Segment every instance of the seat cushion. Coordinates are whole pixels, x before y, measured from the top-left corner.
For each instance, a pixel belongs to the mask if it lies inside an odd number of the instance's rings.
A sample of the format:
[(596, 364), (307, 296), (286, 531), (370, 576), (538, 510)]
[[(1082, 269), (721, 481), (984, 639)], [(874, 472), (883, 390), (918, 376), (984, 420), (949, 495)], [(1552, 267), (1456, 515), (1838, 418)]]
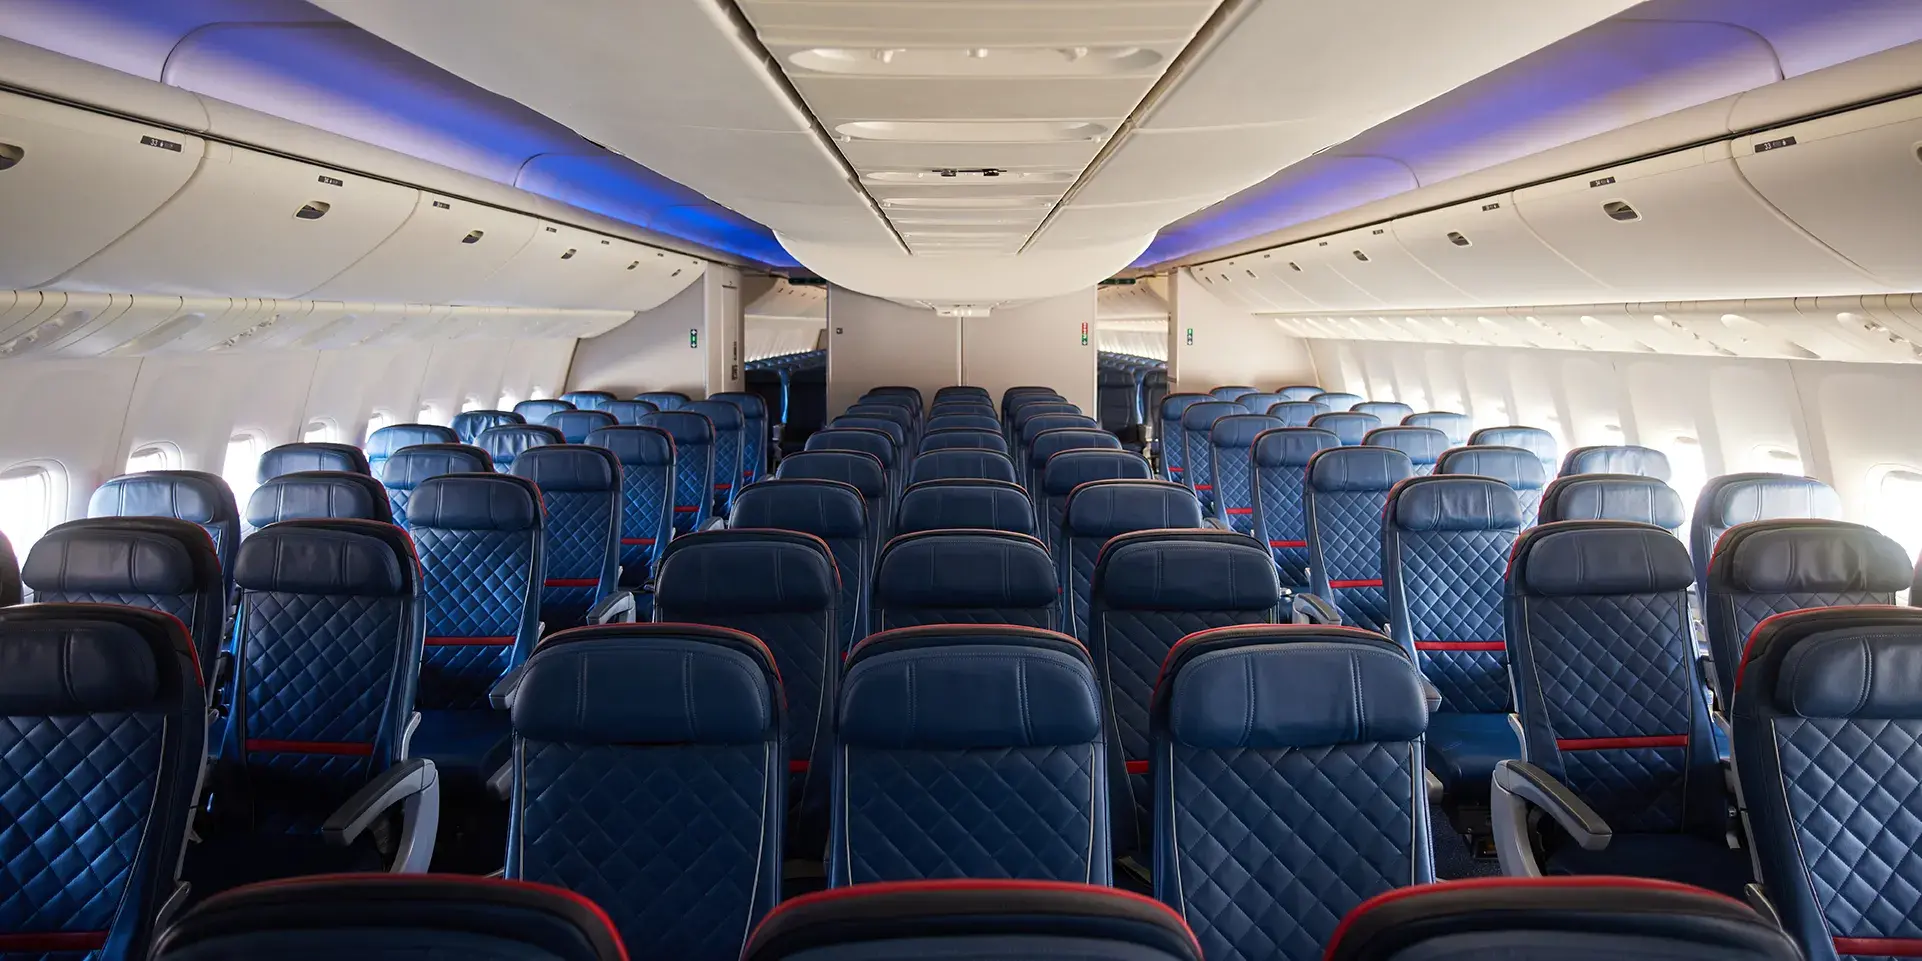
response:
[(444, 777), (467, 779), (488, 777), (507, 759), (510, 726), (506, 712), (490, 710), (424, 710), (411, 742), (410, 756), (430, 758)]
[(1590, 852), (1570, 843), (1555, 851), (1543, 865), (1545, 875), (1602, 875), (1652, 878), (1688, 884), (1740, 898), (1744, 886), (1752, 880), (1748, 855), (1729, 849), (1722, 842), (1690, 834), (1617, 834), (1605, 850)]
[(1486, 798), (1493, 769), (1499, 761), (1520, 756), (1520, 745), (1505, 713), (1472, 713), (1438, 712), (1430, 716), (1427, 746), (1427, 767), (1442, 780), (1449, 797)]

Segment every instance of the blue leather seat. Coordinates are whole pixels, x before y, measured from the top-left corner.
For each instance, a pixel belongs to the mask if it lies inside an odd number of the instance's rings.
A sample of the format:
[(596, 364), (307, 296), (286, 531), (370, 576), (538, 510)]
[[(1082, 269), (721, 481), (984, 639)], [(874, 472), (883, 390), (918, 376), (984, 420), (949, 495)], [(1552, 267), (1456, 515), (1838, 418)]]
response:
[(935, 624), (972, 624), (1015, 625), (1053, 630), (1059, 625), (1061, 600), (1052, 561), (1043, 544), (1030, 535), (984, 530), (939, 530), (897, 536), (877, 556), (872, 601), (875, 631)]
[(1415, 476), (1426, 476), (1432, 473), (1440, 457), (1450, 446), (1445, 435), (1439, 429), (1398, 426), (1377, 428), (1364, 436), (1363, 445), (1387, 447), (1399, 450), (1410, 457)]
[[(992, 449), (956, 447), (926, 450), (915, 459), (910, 469), (908, 481), (910, 486), (932, 481), (955, 479), (983, 479), (1017, 483), (1015, 467), (1007, 456)], [(944, 434), (930, 434), (929, 441), (941, 438)], [(954, 435), (964, 432), (943, 432)]]
[(1707, 570), (1718, 540), (1729, 529), (1739, 524), (1766, 520), (1799, 518), (1841, 520), (1843, 513), (1839, 496), (1826, 484), (1813, 478), (1773, 473), (1742, 473), (1711, 478), (1700, 490), (1689, 523), (1689, 546), (1695, 569), (1698, 588), (1707, 590)]
[(1329, 408), (1331, 412), (1344, 412), (1353, 410), (1355, 405), (1365, 402), (1365, 398), (1353, 393), (1334, 391), (1325, 391), (1305, 399), (1313, 402), (1322, 404)]
[(671, 391), (651, 391), (636, 394), (631, 400), (650, 403), (656, 406), (658, 410), (663, 412), (677, 410), (691, 401), (687, 394)]
[(1655, 525), (1674, 533), (1679, 531), (1685, 520), (1684, 507), (1680, 496), (1664, 482), (1656, 478), (1624, 474), (1577, 474), (1558, 477), (1545, 488), (1538, 514), (1538, 522), (1544, 524), (1568, 520), (1611, 520)]
[(1359, 446), (1364, 444), (1367, 434), (1382, 426), (1382, 421), (1374, 415), (1352, 411), (1335, 411), (1312, 418), (1309, 423), (1309, 427), (1330, 431), (1339, 438), (1343, 446)]
[(1341, 447), (1315, 452), (1305, 469), (1303, 502), (1310, 559), (1311, 590), (1338, 608), (1346, 623), (1369, 630), (1386, 630), (1388, 613), (1382, 566), (1382, 517), (1391, 488), (1414, 475), (1407, 455), (1389, 447)]
[(594, 431), (587, 439), (589, 445), (610, 450), (621, 467), (622, 513), (620, 545), (621, 586), (640, 587), (650, 579), (656, 562), (674, 535), (671, 501), (676, 471), (676, 451), (672, 438), (658, 428), (623, 425)]
[(1316, 453), (1341, 446), (1340, 441), (1332, 432), (1306, 427), (1289, 427), (1264, 432), (1256, 438), (1251, 450), (1254, 479), (1254, 529), (1250, 532), (1269, 547), (1283, 586), (1292, 591), (1305, 590), (1312, 585), (1308, 575), (1310, 555), (1304, 497), (1307, 463)]
[(873, 397), (896, 396), (911, 398), (914, 408), (918, 410), (922, 405), (923, 395), (918, 388), (900, 385), (883, 385), (872, 388), (863, 395), (863, 400)]
[(1262, 626), (1225, 628), (1189, 635), (1170, 651), (1152, 696), (1155, 896), (1176, 908), (1194, 930), (1209, 961), (1245, 959), (1318, 961), (1344, 915), (1374, 895), (1435, 880), (1422, 755), (1428, 714), (1420, 675), (1404, 649), (1379, 634), (1341, 627)]
[(1407, 480), (1391, 490), (1384, 511), (1383, 570), (1391, 637), (1413, 653), (1424, 675), (1441, 694), (1439, 710), (1430, 717), (1427, 755), (1430, 769), (1441, 779), (1449, 800), (1486, 801), (1493, 769), (1500, 760), (1519, 756), (1520, 746), (1508, 720), (1513, 710), (1504, 631), (1504, 594), (1508, 554), (1522, 529), (1519, 500), (1508, 486), (1492, 478), (1441, 475)]
[(1492, 446), (1520, 448), (1536, 455), (1541, 463), (1545, 476), (1552, 477), (1557, 473), (1559, 462), (1559, 445), (1554, 436), (1545, 430), (1529, 426), (1510, 425), (1477, 429), (1470, 436), (1467, 443), (1471, 446)]
[(1200, 506), (1192, 491), (1174, 481), (1095, 481), (1070, 492), (1062, 520), (1063, 549), (1055, 552), (1059, 583), (1069, 599), (1064, 614), (1071, 633), (1084, 643), (1092, 645), (1090, 622), (1093, 580), (1101, 551), (1111, 538), (1138, 530), (1197, 529), (1205, 527)]
[(860, 429), (876, 431), (886, 435), (898, 454), (904, 454), (909, 448), (911, 432), (909, 427), (899, 421), (907, 419), (906, 412), (897, 407), (887, 407), (889, 413), (897, 415), (900, 419), (875, 415), (842, 414), (831, 419), (827, 425), (827, 429)]
[[(1051, 554), (1058, 554), (1066, 548), (1063, 530), (1068, 496), (1081, 485), (1102, 480), (1149, 480), (1153, 472), (1146, 460), (1137, 454), (1116, 449), (1089, 448), (1064, 450), (1051, 456), (1039, 469), (1034, 487), (1034, 511), (1041, 538)], [(1036, 446), (1040, 449), (1060, 431), (1048, 433)]]
[(195, 659), (204, 666), (207, 687), (211, 687), (226, 623), (227, 594), (223, 591), (219, 562), (203, 529), (190, 522), (160, 517), (84, 518), (57, 525), (37, 540), (17, 572), (17, 583), (33, 591), (35, 603), (114, 604), (157, 610), (181, 622), (193, 642)]
[(1256, 479), (1253, 452), (1255, 441), (1264, 432), (1285, 427), (1281, 420), (1261, 414), (1229, 415), (1217, 421), (1209, 433), (1211, 472), (1215, 494), (1213, 515), (1234, 531), (1252, 535), (1255, 529), (1254, 512)]
[(505, 759), (506, 717), (489, 707), (488, 692), (505, 674), (526, 660), (539, 638), (544, 545), (542, 491), (526, 478), (490, 473), (445, 474), (425, 480), (415, 491), (406, 527), (420, 556), (425, 628), (417, 698), (421, 721), (413, 741), (415, 754), (433, 759), (443, 774), (473, 779), (488, 777)]
[[(211, 778), (211, 809), (200, 830), (202, 842), (189, 851), (188, 874), (201, 895), (259, 880), (349, 870), (425, 871), (431, 857), (438, 814), (438, 778), (432, 762), (408, 758), (406, 736), (413, 722), (424, 630), (419, 559), (405, 530), (361, 519), (286, 520), (253, 534), (240, 549), (236, 573), (240, 601), (234, 629), (235, 676), (230, 714)], [(396, 807), (405, 808), (398, 833), (366, 831)]]
[(1592, 474), (1620, 474), (1644, 477), (1667, 482), (1671, 476), (1669, 461), (1661, 451), (1646, 447), (1631, 445), (1600, 445), (1573, 448), (1566, 453), (1559, 472), (1561, 476)]
[(934, 402), (938, 404), (945, 400), (966, 400), (984, 402), (992, 405), (992, 394), (985, 388), (975, 385), (950, 385), (938, 389), (934, 396)]
[(567, 444), (582, 444), (593, 431), (604, 428), (618, 425), (618, 421), (612, 414), (605, 411), (581, 409), (575, 410), (558, 411), (543, 418), (542, 424), (560, 431)]
[(1032, 489), (1035, 480), (1031, 457), (1033, 448), (1042, 433), (1055, 430), (1070, 429), (1100, 432), (1099, 423), (1092, 418), (1076, 413), (1049, 413), (1025, 418), (1017, 430), (1013, 456), (1019, 481), (1025, 487)]
[(862, 428), (831, 428), (814, 432), (805, 443), (804, 451), (856, 451), (870, 454), (880, 462), (889, 479), (889, 504), (901, 486), (902, 460), (899, 450), (886, 433), (877, 430)]
[(1082, 412), (1079, 407), (1057, 396), (1025, 398), (1017, 400), (1006, 419), (1011, 442), (1018, 441), (1028, 421), (1038, 416), (1059, 415), (1080, 416)]
[(589, 899), (556, 887), (500, 879), (438, 874), (417, 876), (349, 875), (283, 881), (229, 891), (203, 904), (169, 927), (156, 946), (155, 961), (188, 961), (214, 957), (259, 958), (352, 957), (369, 961), (464, 954), (495, 959), (542, 959), (546, 961), (627, 961), (620, 937), (603, 911)]
[(1214, 398), (1221, 401), (1234, 402), (1240, 395), (1259, 392), (1257, 388), (1247, 385), (1226, 385), (1212, 388), (1209, 393)]
[(1017, 403), (1035, 398), (1062, 399), (1060, 394), (1050, 387), (1030, 385), (1022, 385), (1008, 388), (1001, 394), (1001, 407), (1004, 414), (1010, 413)]
[(734, 528), (785, 530), (811, 535), (828, 544), (840, 577), (840, 593), (835, 605), (837, 626), (832, 650), (844, 653), (867, 634), (867, 604), (875, 546), (869, 542), (864, 498), (857, 489), (837, 481), (776, 479), (762, 482), (744, 492), (731, 520)]
[(1270, 392), (1252, 391), (1227, 399), (1239, 404), (1248, 410), (1256, 414), (1265, 414), (1270, 406), (1287, 401), (1280, 393)]
[(1052, 631), (1020, 627), (943, 625), (875, 633), (853, 649), (846, 660), (836, 713), (833, 822), (828, 865), (830, 886), (935, 878), (1020, 878), (1104, 885), (1111, 882), (1104, 737), (1100, 714), (1101, 698), (1087, 652), (1078, 641)]
[(1433, 474), (1438, 475), (1467, 475), (1487, 477), (1502, 481), (1516, 493), (1520, 504), (1524, 528), (1534, 526), (1538, 517), (1540, 501), (1548, 478), (1541, 461), (1534, 453), (1521, 448), (1498, 446), (1470, 446), (1453, 448), (1445, 452), (1437, 462)]
[(1403, 419), (1414, 414), (1412, 407), (1401, 402), (1365, 401), (1350, 407), (1351, 411), (1371, 414), (1379, 418), (1385, 426), (1401, 425)]
[(1182, 425), (1182, 419), (1188, 407), (1211, 400), (1211, 395), (1191, 393), (1170, 393), (1163, 398), (1158, 414), (1162, 472), (1165, 479), (1180, 483), (1184, 481), (1186, 462), (1186, 440)]
[(516, 769), (505, 873), (508, 878), (555, 885), (590, 899), (605, 911), (634, 957), (721, 961), (736, 959), (752, 926), (780, 900), (785, 771), (781, 684), (772, 654), (753, 636), (723, 628), (662, 624), (622, 624), (582, 628), (549, 637), (529, 660), (509, 695)]
[(870, 551), (876, 550), (890, 535), (893, 507), (889, 495), (887, 473), (878, 459), (864, 452), (843, 450), (802, 451), (784, 458), (777, 468), (776, 477), (782, 479), (808, 479), (838, 481), (852, 487), (861, 493), (867, 517), (867, 541)]
[(744, 391), (711, 394), (708, 400), (731, 403), (740, 408), (743, 416), (741, 455), (742, 464), (737, 483), (742, 486), (756, 482), (766, 476), (770, 438), (767, 402), (758, 394)]
[(1202, 961), (1201, 949), (1183, 921), (1163, 905), (1126, 892), (1070, 883), (1023, 881), (945, 880), (897, 883), (817, 893), (790, 900), (770, 914), (753, 933), (741, 961), (847, 961), (879, 954), (901, 957), (930, 951), (980, 961), (1030, 961), (1042, 957), (1069, 957), (1091, 961)]
[(151, 471), (113, 477), (96, 489), (89, 500), (88, 517), (169, 517), (195, 523), (208, 533), (221, 566), (222, 596), (232, 596), (235, 560), (240, 542), (240, 520), (233, 493), (218, 475), (197, 471)]
[(0, 608), (21, 603), (23, 594), (18, 561), (12, 546), (3, 533), (0, 533)]
[(794, 858), (818, 861), (826, 838), (831, 707), (847, 647), (838, 631), (839, 576), (830, 545), (810, 534), (779, 530), (738, 528), (704, 532), (675, 541), (664, 558), (654, 601), (657, 621), (733, 629), (759, 638), (772, 655), (786, 699), (785, 769), (789, 772), (786, 848)]
[(947, 449), (974, 449), (990, 451), (1001, 454), (1005, 459), (1009, 454), (1009, 447), (1006, 439), (1000, 432), (991, 432), (975, 429), (945, 429), (931, 430), (923, 437), (919, 447), (919, 454), (924, 455)]
[[(178, 869), (193, 813), (205, 749), (207, 708), (192, 639), (178, 622), (161, 612), (109, 605), (63, 603), (0, 607), (0, 649), (6, 650), (6, 676), (0, 687), (0, 757), (6, 758), (6, 789), (0, 792), (0, 858), (7, 880), (0, 922), (0, 943), (10, 958), (145, 958), (162, 908), (178, 893)], [(184, 579), (195, 573), (184, 567), (171, 573)]]
[(1326, 392), (1322, 387), (1311, 385), (1291, 385), (1277, 388), (1276, 392), (1289, 402), (1304, 401), (1312, 401), (1314, 397)]
[(1752, 521), (1731, 527), (1718, 541), (1701, 598), (1718, 699), (1725, 710), (1731, 702), (1743, 651), (1755, 629), (1770, 616), (1807, 608), (1894, 604), (1896, 593), (1911, 587), (1912, 564), (1905, 547), (1871, 528), (1839, 521), (1812, 519)]
[(1211, 515), (1216, 514), (1211, 439), (1212, 428), (1220, 420), (1230, 416), (1248, 414), (1247, 410), (1236, 404), (1220, 401), (1205, 401), (1188, 407), (1182, 414), (1182, 432), (1185, 445), (1183, 483), (1195, 491), (1204, 508), (1204, 513)]
[(594, 390), (577, 390), (562, 393), (558, 399), (573, 404), (577, 409), (585, 411), (598, 411), (604, 409), (605, 405), (616, 400), (616, 395), (608, 391)]
[(1762, 625), (1749, 641), (1733, 700), (1733, 742), (1749, 829), (1763, 888), (1786, 930), (1809, 959), (1912, 957), (1916, 946), (1915, 896), (1922, 807), (1912, 760), (1922, 748), (1922, 680), (1914, 666), (1922, 662), (1922, 612), (1912, 608), (1866, 607), (1813, 610), (1779, 616)]
[(485, 450), (493, 461), (495, 471), (503, 473), (511, 473), (514, 462), (525, 451), (539, 447), (565, 444), (565, 439), (557, 429), (539, 425), (519, 425), (491, 428), (481, 434), (475, 445)]
[(995, 423), (995, 430), (999, 431), (1002, 426), (1000, 411), (991, 400), (963, 397), (957, 397), (953, 399), (938, 399), (929, 407), (927, 429), (932, 430), (932, 422), (935, 418), (945, 416), (982, 416), (992, 419)]
[(841, 416), (863, 420), (882, 420), (895, 426), (901, 433), (901, 442), (904, 446), (914, 437), (918, 423), (918, 415), (903, 404), (907, 398), (892, 396), (877, 402), (864, 402), (850, 405)]
[(893, 530), (896, 536), (934, 530), (964, 529), (995, 530), (1034, 535), (1036, 531), (1032, 505), (1025, 491), (1009, 481), (967, 478), (928, 481), (910, 485), (901, 497)]
[(604, 405), (601, 410), (615, 417), (618, 426), (639, 426), (645, 416), (658, 412), (660, 408), (653, 404), (645, 401), (627, 400), (615, 400)]
[(1026, 448), (1027, 463), (1022, 466), (1031, 491), (1038, 493), (1044, 468), (1052, 457), (1065, 451), (1086, 450), (1121, 451), (1121, 441), (1113, 434), (1100, 428), (1070, 427), (1046, 430), (1035, 434)]
[(512, 412), (521, 415), (525, 424), (532, 425), (539, 425), (544, 423), (547, 417), (559, 412), (578, 409), (574, 404), (566, 400), (552, 399), (531, 399), (514, 404)]
[(436, 443), (416, 445), (398, 450), (390, 456), (381, 474), (381, 480), (391, 509), (392, 523), (407, 526), (407, 508), (415, 490), (429, 478), (454, 473), (491, 472), (496, 468), (488, 452), (480, 447), (461, 444)]
[(1296, 428), (1308, 428), (1315, 417), (1332, 412), (1326, 405), (1309, 401), (1285, 401), (1270, 406), (1265, 413), (1270, 416), (1280, 419), (1285, 427)]
[(1149, 706), (1157, 678), (1169, 652), (1184, 636), (1217, 627), (1275, 623), (1280, 616), (1280, 586), (1268, 552), (1248, 537), (1216, 529), (1139, 531), (1114, 536), (1102, 550), (1093, 575), (1090, 646), (1107, 699), (1109, 739), (1114, 746), (1116, 853), (1147, 851), (1150, 833), (1151, 793), (1147, 777), (1150, 752)]
[(389, 457), (401, 449), (412, 446), (428, 444), (460, 444), (460, 437), (452, 428), (436, 425), (408, 423), (392, 425), (378, 429), (369, 435), (365, 448), (372, 475), (378, 479), (384, 479), (384, 465)]
[(1323, 961), (1413, 961), (1418, 958), (1502, 958), (1511, 961), (1615, 961), (1626, 958), (1685, 958), (1709, 961), (1802, 961), (1802, 954), (1782, 931), (1748, 906), (1691, 886), (1624, 878), (1501, 878), (1444, 882), (1377, 895), (1348, 914), (1328, 948)]
[(387, 487), (367, 475), (327, 470), (283, 473), (260, 483), (250, 496), (243, 517), (244, 530), (250, 533), (282, 520), (308, 518), (354, 518), (394, 523)]
[(952, 413), (931, 416), (926, 424), (926, 431), (931, 432), (943, 429), (965, 429), (999, 431), (1001, 426), (999, 420), (991, 415), (972, 413)]
[(1520, 536), (1511, 556), (1506, 593), (1505, 625), (1525, 762), (1507, 761), (1497, 768), (1494, 822), (1505, 873), (1521, 873), (1503, 842), (1504, 810), (1528, 796), (1505, 790), (1504, 779), (1563, 785), (1586, 810), (1573, 823), (1602, 825), (1613, 837), (1602, 850), (1587, 850), (1546, 826), (1541, 871), (1553, 874), (1608, 874), (1663, 878), (1737, 895), (1749, 878), (1747, 857), (1725, 845), (1729, 807), (1708, 714), (1705, 685), (1697, 673), (1688, 613), (1689, 559), (1680, 541), (1658, 526), (1614, 521), (1568, 521), (1539, 525)]
[(450, 425), (457, 435), (460, 443), (476, 444), (481, 434), (494, 427), (520, 425), (526, 423), (521, 415), (508, 411), (485, 409), (462, 411), (451, 419)]
[(661, 412), (644, 417), (640, 426), (662, 430), (672, 439), (674, 450), (675, 478), (671, 503), (672, 524), (675, 535), (689, 533), (707, 527), (713, 504), (712, 492), (717, 471), (712, 423), (700, 413), (664, 408)]
[(256, 469), (256, 480), (262, 483), (286, 473), (314, 471), (336, 471), (371, 475), (371, 469), (364, 451), (354, 445), (316, 442), (296, 442), (273, 447), (262, 454)]
[(515, 460), (513, 474), (536, 483), (545, 510), (542, 588), (540, 594), (540, 617), (549, 632), (583, 624), (589, 611), (618, 588), (620, 543), (623, 520), (621, 468), (612, 451), (601, 447), (567, 445), (530, 449)]
[(1465, 445), (1473, 429), (1471, 418), (1463, 414), (1446, 411), (1429, 411), (1410, 414), (1401, 420), (1402, 426), (1431, 428), (1441, 431), (1447, 440), (1447, 445), (1452, 448)]

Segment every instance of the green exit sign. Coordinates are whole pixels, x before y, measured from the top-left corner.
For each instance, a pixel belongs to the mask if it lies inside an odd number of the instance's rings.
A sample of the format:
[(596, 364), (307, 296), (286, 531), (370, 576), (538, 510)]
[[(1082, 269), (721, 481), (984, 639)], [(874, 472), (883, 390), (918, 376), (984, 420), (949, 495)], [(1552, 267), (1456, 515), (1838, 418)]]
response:
[(689, 334), (689, 345), (691, 349), (698, 348), (699, 333), (698, 329), (690, 329)]

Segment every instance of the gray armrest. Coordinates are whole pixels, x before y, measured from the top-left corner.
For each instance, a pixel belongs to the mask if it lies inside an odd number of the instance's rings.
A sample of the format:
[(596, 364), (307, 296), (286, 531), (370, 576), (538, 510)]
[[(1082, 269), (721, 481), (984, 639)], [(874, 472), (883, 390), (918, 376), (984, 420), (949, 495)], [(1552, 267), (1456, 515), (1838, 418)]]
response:
[(511, 799), (514, 780), (514, 763), (511, 759), (489, 776), (486, 782), (486, 787), (489, 793), (494, 797), (501, 800), (507, 800)]
[(1233, 529), (1222, 519), (1214, 516), (1210, 516), (1205, 519), (1206, 525), (1212, 529), (1223, 530), (1229, 530)]
[(635, 596), (630, 591), (617, 591), (604, 598), (591, 609), (585, 617), (590, 624), (631, 623), (637, 620), (638, 608)]
[(394, 765), (354, 794), (322, 825), (322, 834), (328, 844), (343, 847), (351, 844), (381, 816), (397, 805), (403, 805), (403, 834), (390, 870), (396, 873), (424, 873), (430, 863), (439, 815), (439, 787), (437, 770), (431, 760), (413, 759)]
[(699, 529), (702, 531), (708, 531), (728, 528), (728, 518), (716, 516), (710, 518), (706, 524)]
[(1584, 850), (1595, 851), (1604, 850), (1612, 840), (1612, 829), (1602, 817), (1576, 795), (1538, 766), (1511, 758), (1501, 762), (1494, 770), (1491, 793), (1492, 825), (1498, 856), (1505, 876), (1540, 877), (1542, 872), (1530, 839), (1529, 816), (1531, 809), (1544, 812)]
[(516, 694), (526, 672), (525, 662), (506, 673), (490, 690), (488, 696), (490, 707), (499, 710), (507, 710), (511, 708), (514, 695)]
[(1309, 592), (1301, 592), (1293, 595), (1290, 606), (1291, 612), (1291, 622), (1297, 624), (1314, 624), (1330, 626), (1339, 626), (1343, 624), (1343, 618), (1338, 608), (1320, 596)]
[(1422, 683), (1424, 695), (1429, 715), (1435, 714), (1439, 709), (1442, 703), (1442, 695), (1438, 687), (1425, 677), (1422, 677)]

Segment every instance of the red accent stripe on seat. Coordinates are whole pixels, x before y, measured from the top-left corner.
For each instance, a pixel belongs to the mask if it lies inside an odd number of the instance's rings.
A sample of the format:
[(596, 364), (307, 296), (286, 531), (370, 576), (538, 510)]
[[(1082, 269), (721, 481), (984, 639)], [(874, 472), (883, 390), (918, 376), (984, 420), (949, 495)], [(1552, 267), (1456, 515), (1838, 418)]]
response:
[(1213, 485), (1209, 484), (1195, 484), (1195, 490), (1200, 491), (1213, 491)]
[(108, 931), (90, 932), (21, 932), (0, 934), (0, 951), (11, 953), (49, 953), (99, 950), (104, 947), (108, 938)]
[(469, 646), (504, 647), (513, 645), (516, 639), (514, 636), (429, 636), (424, 639), (425, 646)]
[(1688, 745), (1689, 735), (1685, 734), (1668, 735), (1566, 739), (1556, 739), (1557, 750), (1569, 751), (1681, 747)]
[(1125, 762), (1125, 767), (1126, 773), (1133, 775), (1144, 775), (1149, 773), (1149, 762), (1145, 760), (1131, 760)]
[(675, 513), (696, 513), (700, 509), (698, 505), (692, 506), (675, 506), (673, 509)]
[(788, 769), (790, 773), (801, 773), (806, 772), (809, 768), (809, 761), (805, 760), (790, 760), (788, 763)]
[(1381, 578), (1373, 579), (1330, 580), (1329, 587), (1335, 589), (1381, 587), (1385, 584)]
[(1834, 937), (1833, 942), (1837, 954), (1844, 955), (1902, 957), (1922, 957), (1922, 939), (1908, 938), (1854, 938)]
[(1308, 543), (1304, 540), (1271, 540), (1268, 545), (1272, 548), (1304, 548), (1308, 547)]
[(732, 490), (732, 485), (728, 483), (718, 483), (714, 484), (714, 490)]
[(1415, 641), (1415, 648), (1419, 651), (1505, 651), (1505, 642), (1499, 641)]
[(1167, 468), (1172, 473), (1183, 473), (1183, 467), (1179, 466), (1172, 466), (1172, 465)]
[(1247, 508), (1226, 508), (1225, 513), (1229, 515), (1251, 515), (1253, 512), (1252, 506)]
[(370, 743), (358, 742), (329, 742), (259, 739), (249, 738), (244, 743), (245, 749), (250, 752), (312, 754), (323, 755), (367, 757), (372, 755), (374, 746)]
[(600, 582), (598, 578), (550, 578), (543, 581), (544, 587), (597, 587)]
[(656, 543), (655, 538), (621, 538), (620, 543), (624, 545), (631, 545), (650, 546)]

